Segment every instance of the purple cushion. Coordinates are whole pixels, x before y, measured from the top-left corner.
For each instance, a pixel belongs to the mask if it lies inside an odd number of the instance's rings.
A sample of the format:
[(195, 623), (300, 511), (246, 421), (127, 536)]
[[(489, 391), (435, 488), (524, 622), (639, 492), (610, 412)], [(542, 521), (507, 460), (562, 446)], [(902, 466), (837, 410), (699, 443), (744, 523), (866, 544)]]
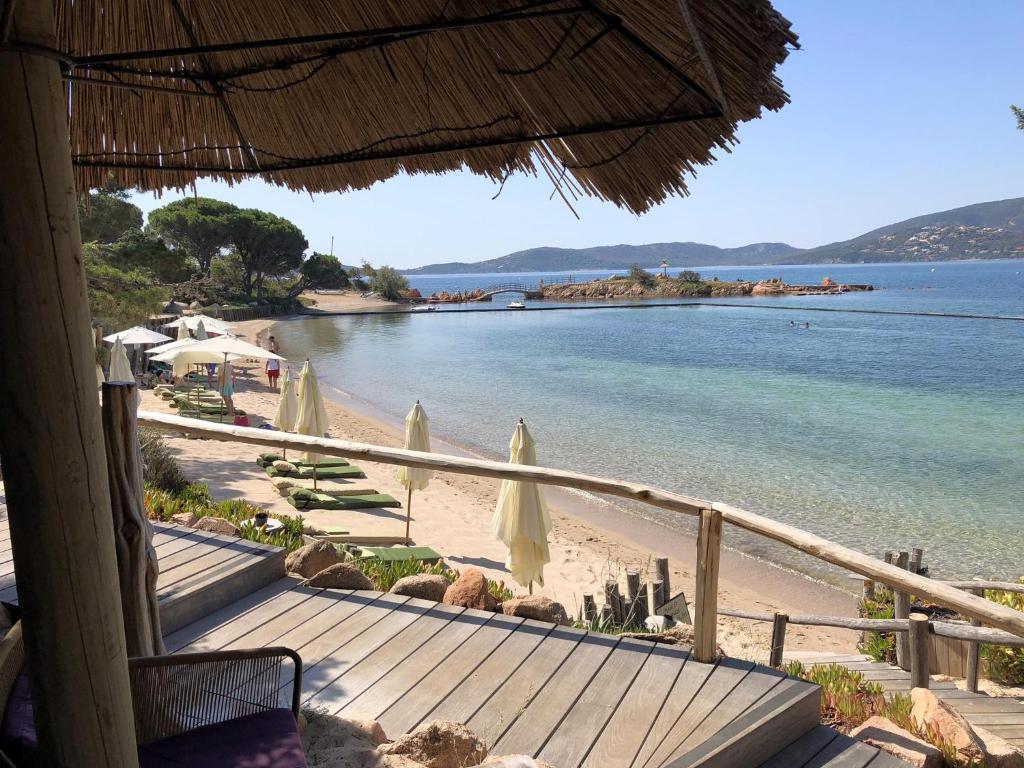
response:
[(3, 749), (16, 764), (30, 764), (37, 753), (38, 744), (28, 677), (24, 670), (16, 678), (8, 698), (0, 732)]
[(221, 723), (201, 727), (180, 735), (163, 739), (139, 748), (140, 768), (168, 768), (187, 765), (194, 768), (306, 768), (306, 763), (295, 719), (289, 709), (275, 709)]

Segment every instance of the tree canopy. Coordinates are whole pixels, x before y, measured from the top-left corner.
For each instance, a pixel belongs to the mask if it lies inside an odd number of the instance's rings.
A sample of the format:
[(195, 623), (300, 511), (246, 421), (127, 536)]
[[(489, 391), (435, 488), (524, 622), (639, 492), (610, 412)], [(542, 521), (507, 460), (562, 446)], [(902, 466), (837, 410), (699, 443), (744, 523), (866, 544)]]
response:
[(1016, 117), (1019, 130), (1024, 130), (1024, 109), (1016, 106), (1011, 106), (1011, 109)]
[(230, 244), (230, 219), (240, 211), (234, 204), (209, 198), (183, 198), (156, 209), (149, 214), (148, 227), (151, 231), (162, 238), (171, 249), (182, 250), (195, 261), (201, 275), (208, 276), (211, 272), (212, 262)]
[(340, 261), (332, 255), (314, 253), (301, 264), (299, 278), (289, 292), (289, 297), (294, 297), (306, 290), (317, 288), (337, 289), (345, 287), (350, 284), (349, 278)]
[(257, 299), (262, 297), (265, 277), (281, 277), (298, 269), (302, 264), (304, 252), (308, 244), (300, 229), (291, 222), (274, 214), (256, 209), (240, 209), (228, 217), (227, 228), (230, 246), (235, 254), (239, 257), (242, 270), (242, 291), (250, 297), (255, 289)]
[(116, 194), (101, 191), (90, 194), (87, 198), (81, 199), (79, 205), (79, 216), (82, 242), (114, 243), (125, 232), (132, 229), (141, 230), (143, 223), (143, 215), (141, 209)]
[[(409, 288), (408, 280), (392, 267), (384, 265), (378, 268), (370, 268), (370, 272), (367, 276), (369, 288), (383, 298), (390, 300), (398, 300), (401, 296), (401, 291)], [(365, 274), (369, 265), (364, 263), (363, 270)]]

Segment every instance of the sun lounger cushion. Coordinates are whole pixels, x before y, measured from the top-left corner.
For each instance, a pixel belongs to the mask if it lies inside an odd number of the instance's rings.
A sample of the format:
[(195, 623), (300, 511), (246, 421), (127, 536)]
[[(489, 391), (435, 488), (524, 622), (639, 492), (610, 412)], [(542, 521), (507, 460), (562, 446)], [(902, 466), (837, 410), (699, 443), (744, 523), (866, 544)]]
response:
[(143, 746), (139, 748), (140, 768), (176, 768), (185, 764), (193, 768), (220, 768), (224, 766), (257, 766), (268, 768), (303, 768), (307, 765), (295, 719), (289, 709), (274, 709), (224, 722), (202, 727)]
[(390, 495), (384, 494), (375, 494), (343, 496), (336, 496), (304, 488), (291, 488), (287, 500), (290, 504), (298, 509), (321, 509), (336, 510), (363, 509), (383, 507), (401, 507), (400, 502)]
[[(276, 453), (263, 453), (258, 456), (256, 463), (260, 466), (265, 468), (277, 461), (286, 461), (298, 467), (305, 466), (309, 466), (305, 462), (288, 460), (281, 455)], [(326, 458), (318, 463), (317, 466), (322, 467), (346, 466), (350, 463), (341, 458), (333, 457), (331, 458)]]
[[(359, 487), (358, 484), (345, 485), (328, 481), (321, 481), (318, 477), (316, 490), (333, 495), (361, 495), (378, 493), (376, 489)], [(271, 478), (272, 485), (277, 489), (281, 496), (287, 496), (290, 489), (295, 488), (313, 489), (312, 479), (284, 477)]]
[(403, 547), (360, 547), (361, 556), (365, 558), (373, 558), (385, 561), (418, 561), (429, 564), (433, 564), (441, 561), (441, 556), (431, 548), (422, 546), (416, 547), (401, 546)]
[[(351, 466), (316, 467), (316, 478), (326, 480), (346, 478), (365, 477), (364, 473), (358, 466), (350, 465)], [(279, 477), (283, 476), (312, 479), (314, 467), (310, 466), (296, 467), (295, 471), (283, 472), (274, 466), (266, 467), (266, 473), (271, 477)]]

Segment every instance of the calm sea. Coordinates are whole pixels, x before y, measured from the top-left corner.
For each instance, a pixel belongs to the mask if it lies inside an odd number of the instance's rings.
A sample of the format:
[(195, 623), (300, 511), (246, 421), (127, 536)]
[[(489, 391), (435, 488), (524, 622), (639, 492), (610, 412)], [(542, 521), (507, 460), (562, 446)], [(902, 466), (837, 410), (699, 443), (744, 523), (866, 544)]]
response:
[[(881, 291), (826, 297), (744, 299), (742, 303), (777, 309), (695, 306), (553, 312), (442, 312), (381, 316), (316, 318), (281, 325), (278, 334), (286, 354), (310, 354), (325, 382), (398, 419), (418, 397), (429, 412), (433, 434), (490, 457), (504, 456), (516, 419), (524, 416), (533, 432), (542, 464), (639, 481), (748, 508), (869, 552), (921, 545), (933, 573), (948, 577), (1018, 577), (1024, 567), (1024, 322), (809, 311), (811, 307), (924, 311), (1024, 316), (1024, 261), (964, 263), (701, 269), (705, 276), (757, 278), (778, 276), (789, 282), (818, 282), (827, 275), (840, 282), (874, 283)], [(780, 547), (730, 531), (726, 541), (743, 551), (832, 578), (837, 576)], [(469, 289), (539, 276), (416, 276), (411, 283), (422, 291)], [(671, 513), (615, 502), (623, 515), (642, 515), (673, 526), (691, 526)], [(789, 326), (810, 321), (809, 330)]]

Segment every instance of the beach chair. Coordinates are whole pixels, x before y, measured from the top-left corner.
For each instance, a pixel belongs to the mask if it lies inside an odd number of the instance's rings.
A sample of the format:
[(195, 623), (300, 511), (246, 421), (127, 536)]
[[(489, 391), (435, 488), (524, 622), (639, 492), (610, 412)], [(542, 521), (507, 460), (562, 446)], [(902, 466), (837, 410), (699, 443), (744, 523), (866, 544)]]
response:
[(388, 494), (335, 495), (304, 487), (293, 487), (288, 489), (287, 502), (297, 509), (342, 510), (352, 510), (388, 507), (401, 507), (401, 502)]
[(364, 478), (365, 474), (362, 469), (354, 465), (326, 467), (319, 465), (315, 466), (296, 466), (294, 471), (286, 471), (272, 465), (264, 469), (269, 477), (293, 477), (313, 480), (315, 470), (317, 480), (330, 480), (346, 478)]
[[(183, 765), (199, 768), (248, 765), (266, 768), (306, 768), (306, 763), (297, 724), (301, 692), (302, 662), (297, 653), (284, 647), (194, 653), (129, 659), (130, 681), (134, 705), (140, 768), (166, 768)], [(38, 745), (28, 677), (22, 670), (8, 696), (0, 736), (0, 748), (12, 766), (38, 765)], [(290, 686), (290, 707), (279, 706), (279, 688), (284, 681), (282, 673), (288, 660), (295, 666)]]
[(359, 559), (375, 559), (388, 562), (418, 561), (427, 564), (434, 564), (442, 561), (442, 557), (430, 547), (422, 546), (405, 546), (393, 547), (363, 546), (359, 548)]

